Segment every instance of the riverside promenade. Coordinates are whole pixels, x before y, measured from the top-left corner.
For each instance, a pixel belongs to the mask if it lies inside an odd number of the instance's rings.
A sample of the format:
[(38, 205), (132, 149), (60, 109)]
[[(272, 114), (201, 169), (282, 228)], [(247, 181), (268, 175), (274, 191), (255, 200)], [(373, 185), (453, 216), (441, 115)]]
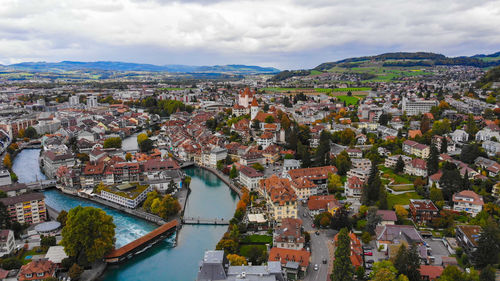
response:
[(240, 198), (243, 194), (243, 191), (235, 185), (233, 183), (231, 179), (227, 176), (222, 173), (216, 169), (209, 167), (208, 167), (201, 165), (197, 165), (195, 166), (209, 171), (216, 175), (219, 179), (221, 179), (224, 183), (230, 187), (230, 189), (237, 193)]

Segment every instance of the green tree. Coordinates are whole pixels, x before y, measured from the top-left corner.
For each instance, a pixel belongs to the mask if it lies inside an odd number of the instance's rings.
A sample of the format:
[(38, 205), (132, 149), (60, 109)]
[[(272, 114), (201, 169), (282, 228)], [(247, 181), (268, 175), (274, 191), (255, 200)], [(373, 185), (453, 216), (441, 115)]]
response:
[(28, 129), (27, 127), (24, 133), (25, 137), (32, 139), (37, 138), (37, 133), (35, 129), (33, 127), (29, 126)]
[(390, 121), (390, 117), (389, 114), (383, 113), (382, 113), (379, 118), (379, 124), (384, 125), (382, 126), (386, 126), (389, 121)]
[(234, 165), (233, 165), (230, 171), (230, 173), (229, 177), (232, 179), (234, 179), (238, 177), (238, 171)]
[(265, 119), (265, 123), (274, 123), (275, 121), (274, 117), (271, 115), (267, 116)]
[(440, 186), (442, 189), (443, 196), (445, 200), (450, 200), (454, 193), (458, 192), (458, 188), (461, 184), (461, 176), (455, 164), (447, 162), (443, 166), (442, 172), (443, 173), (439, 182)]
[(480, 281), (495, 281), (496, 279), (496, 271), (494, 267), (490, 265), (488, 265), (483, 269), (481, 271), (479, 277)]
[(266, 169), (262, 166), (263, 165), (259, 163), (255, 163), (252, 165), (252, 169), (253, 168), (256, 170), (261, 172), (265, 170)]
[(460, 160), (464, 162), (469, 164), (473, 163), (475, 159), (479, 156), (487, 157), (487, 155), (481, 149), (478, 144), (470, 144), (466, 145), (462, 148), (460, 156)]
[(105, 140), (103, 146), (105, 148), (121, 148), (122, 146), (122, 139), (119, 137), (110, 137)]
[(461, 270), (456, 266), (451, 265), (446, 267), (443, 271), (441, 276), (439, 277), (439, 281), (459, 281), (457, 280), (464, 281), (479, 281), (479, 276), (475, 270), (471, 268), (471, 272), (469, 273), (464, 272)]
[(439, 153), (437, 149), (434, 145), (431, 145), (430, 149), (430, 153), (428, 158), (427, 159), (427, 171), (429, 176), (434, 174), (438, 172), (439, 168)]
[(481, 268), (485, 268), (486, 266), (498, 263), (500, 248), (500, 229), (498, 225), (494, 219), (489, 218), (486, 225), (483, 229), (479, 238), (477, 242), (477, 249), (478, 250), (474, 251), (473, 258), (475, 265)]
[(466, 124), (466, 131), (469, 135), (469, 139), (474, 139), (477, 132), (479, 130), (475, 122), (474, 117), (472, 114), (469, 114)]
[(352, 164), (351, 160), (348, 154), (344, 149), (336, 158), (335, 161), (336, 159), (335, 163), (338, 170), (338, 174), (342, 176), (346, 175), (347, 171), (351, 168)]
[(370, 206), (375, 204), (375, 202), (379, 200), (380, 194), (380, 189), (382, 188), (382, 184), (380, 178), (379, 171), (376, 165), (372, 164), (370, 172), (369, 177), (365, 186), (362, 191), (362, 195), (361, 200), (363, 205), (365, 205)]
[(340, 178), (340, 176), (336, 174), (330, 173), (328, 176), (328, 183), (327, 185), (329, 193), (332, 194), (336, 193), (342, 186), (341, 176)]
[(323, 166), (328, 165), (330, 158), (330, 142), (331, 136), (329, 132), (325, 130), (323, 130), (320, 135), (319, 145), (318, 146), (316, 150), (315, 157), (315, 166)]
[(40, 244), (44, 251), (48, 250), (49, 247), (57, 245), (56, 244), (56, 237), (54, 236), (43, 236), (42, 234)]
[(334, 281), (339, 281), (352, 280), (354, 273), (354, 268), (352, 264), (350, 259), (351, 251), (350, 243), (351, 243), (347, 228), (342, 228), (338, 234), (337, 247), (335, 251), (335, 258), (333, 266), (333, 272), (331, 280)]
[(19, 269), (23, 264), (20, 260), (14, 257), (10, 257), (12, 258), (7, 258), (2, 261), (2, 268), (6, 270)]
[(152, 150), (154, 145), (154, 142), (150, 139), (148, 138), (140, 143), (139, 146), (141, 152), (145, 152), (146, 153)]
[(61, 227), (64, 227), (66, 225), (67, 217), (68, 214), (67, 211), (63, 210), (61, 210), (56, 220), (60, 223), (61, 223)]
[(113, 217), (106, 214), (102, 209), (91, 207), (83, 207), (79, 206), (70, 210), (67, 217), (66, 225), (62, 230), (62, 237), (61, 244), (64, 248), (67, 254), (85, 262), (93, 262), (105, 256), (105, 255), (114, 248), (115, 225), (113, 222)]
[(125, 158), (126, 161), (129, 162), (132, 160), (132, 154), (130, 153), (126, 153)]
[(10, 229), (11, 225), (11, 222), (10, 215), (6, 207), (3, 203), (4, 202), (0, 202), (0, 228), (3, 229)]
[(405, 164), (401, 156), (399, 156), (395, 166), (394, 171), (395, 173), (400, 174), (404, 171)]
[(369, 207), (367, 213), (366, 218), (367, 222), (365, 228), (366, 231), (371, 234), (375, 234), (375, 229), (378, 224), (382, 221), (382, 217), (379, 215), (377, 215), (378, 208), (376, 207)]
[(407, 276), (410, 281), (421, 281), (420, 268), (420, 259), (419, 255), (417, 251), (417, 246), (414, 244), (407, 248), (403, 243), (398, 250), (397, 254), (394, 261), (394, 267), (398, 270), (399, 274), (403, 274), (403, 275)]
[(307, 168), (311, 166), (311, 159), (309, 150), (307, 146), (302, 144), (302, 142), (298, 142), (297, 147), (297, 153), (300, 158), (302, 162), (301, 166), (303, 167), (301, 168)]
[(369, 276), (371, 281), (375, 280), (380, 281), (392, 280), (394, 281), (396, 279), (397, 271), (391, 261), (385, 260), (381, 260), (383, 261), (376, 262), (373, 264), (372, 271)]
[(79, 264), (74, 263), (69, 270), (68, 275), (72, 280), (78, 280), (83, 272), (84, 271), (83, 268), (78, 265)]
[(439, 152), (443, 153), (447, 153), (448, 142), (446, 137), (444, 137), (441, 144), (441, 151)]

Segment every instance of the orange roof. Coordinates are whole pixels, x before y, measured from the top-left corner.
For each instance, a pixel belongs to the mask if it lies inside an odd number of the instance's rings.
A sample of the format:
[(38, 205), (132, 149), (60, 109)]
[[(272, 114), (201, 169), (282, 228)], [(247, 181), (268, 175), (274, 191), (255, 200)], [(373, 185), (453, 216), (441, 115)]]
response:
[(314, 196), (310, 196), (308, 202), (308, 208), (311, 210), (318, 210), (322, 209), (326, 210), (328, 206), (328, 203), (333, 201), (337, 201), (334, 195), (324, 195), (320, 196), (316, 195)]
[(118, 249), (111, 251), (106, 257), (106, 259), (119, 258), (126, 254), (132, 250), (157, 237), (177, 226), (178, 224), (177, 220), (173, 220), (159, 227), (145, 235), (133, 241)]
[(408, 132), (409, 138), (414, 138), (418, 136), (421, 136), (422, 134), (420, 130), (409, 130)]
[(428, 277), (428, 280), (433, 281), (431, 280), (435, 280), (439, 277), (440, 277), (444, 269), (442, 266), (426, 265), (421, 265), (420, 268), (420, 272), (423, 278), (424, 277)]
[(251, 106), (258, 106), (258, 103), (255, 97), (254, 97), (251, 103)]
[(327, 179), (329, 173), (335, 173), (337, 172), (337, 168), (333, 166), (322, 166), (324, 167), (319, 167), (305, 168), (295, 169), (291, 170), (288, 172), (291, 178), (294, 179), (300, 177), (307, 177), (308, 179), (315, 180)]
[(280, 261), (283, 266), (290, 261), (299, 263), (301, 267), (308, 267), (311, 253), (304, 249), (300, 250), (296, 250), (283, 248), (277, 248), (275, 247), (270, 250), (269, 257), (269, 261)]

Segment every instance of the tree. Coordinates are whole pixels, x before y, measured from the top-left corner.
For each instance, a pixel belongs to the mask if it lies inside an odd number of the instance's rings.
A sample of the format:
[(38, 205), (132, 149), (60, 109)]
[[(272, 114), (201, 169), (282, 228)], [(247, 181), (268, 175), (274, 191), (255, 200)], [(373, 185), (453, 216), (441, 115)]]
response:
[(28, 138), (33, 139), (37, 137), (37, 133), (36, 131), (33, 127), (29, 126), (28, 129), (27, 127), (24, 133), (24, 136)]
[(439, 152), (443, 153), (447, 153), (448, 142), (446, 137), (444, 137), (441, 144), (441, 151)]
[(428, 130), (429, 132), (430, 126), (430, 121), (427, 115), (423, 115), (423, 117), (420, 124), (420, 130), (422, 134), (425, 134)]
[(443, 271), (441, 276), (439, 277), (439, 281), (459, 281), (457, 280), (464, 281), (479, 281), (479, 276), (475, 270), (471, 268), (470, 273), (463, 272), (462, 270), (461, 270), (456, 266), (451, 265), (446, 267)]
[(350, 257), (351, 253), (350, 246), (351, 241), (349, 236), (347, 228), (344, 228), (339, 231), (337, 242), (337, 247), (335, 251), (335, 258), (333, 266), (333, 272), (331, 280), (336, 281), (353, 280), (354, 270)]
[(266, 169), (262, 166), (263, 165), (259, 163), (255, 163), (252, 165), (252, 169), (253, 168), (256, 170), (261, 172), (265, 170)]
[(316, 150), (315, 159), (315, 165), (318, 166), (323, 166), (328, 165), (330, 159), (329, 154), (330, 156), (330, 142), (331, 136), (329, 132), (325, 130), (323, 130), (320, 135), (319, 145), (318, 146)]
[(347, 170), (348, 172), (352, 165), (352, 164), (351, 160), (348, 154), (344, 149), (336, 158), (336, 166), (338, 170), (338, 174), (342, 176), (347, 174)]
[(378, 208), (376, 207), (371, 207), (369, 208), (368, 209), (366, 218), (367, 222), (365, 228), (366, 231), (373, 235), (374, 233), (375, 235), (375, 229), (378, 224), (382, 221), (382, 217), (381, 216), (377, 214)]
[(341, 206), (334, 214), (331, 220), (331, 228), (337, 230), (344, 228), (350, 229), (352, 227), (351, 226), (349, 218), (349, 213), (346, 207), (345, 206)]
[(236, 179), (234, 178), (238, 177), (238, 171), (234, 165), (233, 165), (230, 171), (230, 175), (228, 176), (232, 179)]
[(336, 193), (338, 190), (338, 189), (342, 187), (342, 183), (341, 178), (339, 175), (331, 173), (329, 173), (328, 178), (328, 183), (327, 185), (329, 193), (332, 194)]
[(400, 174), (404, 171), (405, 164), (401, 156), (399, 156), (395, 166), (394, 171), (395, 173)]
[(146, 153), (152, 150), (154, 145), (154, 142), (148, 138), (149, 139), (147, 139), (143, 141), (139, 144), (139, 149), (140, 147), (141, 152), (145, 152)]
[(461, 176), (455, 164), (447, 162), (443, 166), (442, 172), (443, 172), (439, 182), (440, 186), (442, 189), (443, 196), (445, 200), (450, 200), (454, 193), (458, 192), (458, 188), (461, 184)]
[(429, 176), (435, 174), (439, 169), (439, 152), (435, 146), (436, 145), (431, 145), (430, 149), (430, 153), (428, 158), (427, 159), (427, 171)]
[(480, 281), (495, 281), (496, 279), (496, 272), (495, 268), (490, 265), (488, 265), (483, 269), (481, 271), (479, 277)]
[(79, 264), (74, 263), (69, 270), (68, 274), (71, 279), (74, 280), (78, 280), (83, 272), (84, 271), (83, 268), (78, 265)]
[(122, 146), (122, 139), (119, 137), (110, 137), (105, 140), (103, 146), (105, 148), (121, 148)]
[(372, 271), (369, 276), (371, 281), (375, 280), (380, 281), (385, 281), (387, 280), (392, 281), (396, 280), (396, 277), (397, 271), (393, 264), (390, 261), (386, 260), (381, 260), (383, 261), (376, 262), (373, 264)]
[(10, 171), (12, 168), (12, 162), (11, 157), (9, 153), (6, 153), (4, 158), (3, 161), (4, 166), (8, 168)]
[(301, 163), (302, 168), (307, 168), (311, 166), (311, 159), (309, 150), (307, 146), (303, 144), (299, 141), (297, 144), (297, 154), (300, 158), (302, 161), (302, 165)]
[(0, 228), (3, 229), (10, 229), (11, 225), (11, 222), (10, 215), (6, 207), (3, 203), (4, 202), (0, 202)]
[(379, 199), (380, 195), (380, 190), (382, 186), (380, 178), (379, 171), (376, 165), (372, 164), (369, 177), (365, 186), (362, 191), (362, 195), (361, 200), (363, 205), (371, 206), (372, 205)]
[(2, 268), (6, 270), (19, 269), (23, 264), (20, 260), (14, 257), (10, 257), (12, 258), (7, 258), (2, 261)]
[(56, 244), (56, 237), (54, 236), (44, 236), (42, 235), (40, 244), (44, 251), (48, 250), (49, 247), (57, 245)]
[(247, 262), (245, 257), (237, 255), (238, 254), (228, 254), (227, 257), (228, 261), (229, 261), (231, 266), (236, 266), (247, 265)]
[(408, 214), (409, 214), (407, 210), (401, 205), (396, 205), (394, 206), (396, 214), (397, 215), (398, 221), (402, 222), (404, 220), (408, 218)]
[(469, 135), (469, 139), (474, 139), (476, 134), (478, 130), (477, 126), (475, 122), (474, 117), (472, 114), (469, 114), (466, 124), (466, 131)]
[(127, 152), (125, 156), (125, 160), (129, 162), (132, 160), (132, 154), (128, 152)]
[(62, 230), (62, 237), (61, 244), (64, 248), (67, 254), (85, 262), (93, 262), (104, 257), (108, 252), (112, 250), (114, 245), (115, 227), (112, 216), (107, 215), (102, 209), (91, 207), (83, 207), (79, 206), (70, 210), (67, 217), (66, 225)]
[(142, 134), (138, 134), (137, 137), (137, 142), (139, 146), (143, 141), (144, 141), (148, 139), (148, 137), (146, 133), (140, 133)]
[(389, 114), (383, 113), (382, 113), (379, 118), (379, 124), (384, 125), (382, 126), (386, 126), (389, 121), (390, 117)]
[(420, 259), (419, 255), (417, 251), (417, 247), (415, 244), (411, 245), (409, 249), (403, 243), (398, 250), (397, 254), (394, 261), (394, 267), (398, 270), (399, 274), (403, 274), (408, 277), (409, 281), (421, 281), (420, 268)]
[(265, 249), (265, 248), (258, 247), (257, 245), (253, 245), (252, 247), (251, 245), (248, 251), (248, 258), (249, 262), (251, 262), (256, 265), (265, 262), (267, 259), (267, 253)]
[(498, 225), (495, 220), (490, 217), (488, 220), (486, 225), (482, 231), (477, 242), (477, 249), (478, 250), (474, 251), (473, 258), (475, 265), (480, 268), (484, 268), (488, 265), (496, 264), (498, 262), (500, 249), (500, 229)]
[(267, 116), (266, 115), (265, 122), (266, 123), (274, 123), (275, 121), (274, 117), (271, 115)]
[(460, 160), (464, 162), (469, 164), (473, 163), (475, 159), (479, 156), (487, 157), (487, 155), (482, 151), (481, 150), (478, 144), (468, 144), (463, 147), (460, 156)]

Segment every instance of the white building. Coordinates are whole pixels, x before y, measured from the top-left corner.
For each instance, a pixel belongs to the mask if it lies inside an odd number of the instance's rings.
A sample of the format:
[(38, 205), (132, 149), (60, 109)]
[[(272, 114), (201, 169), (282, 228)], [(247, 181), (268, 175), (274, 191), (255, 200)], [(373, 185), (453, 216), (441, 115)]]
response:
[(142, 191), (138, 194), (131, 194), (127, 197), (120, 194), (127, 193), (126, 190), (133, 188), (134, 186), (129, 183), (125, 183), (116, 187), (120, 192), (112, 192), (111, 189), (106, 190), (102, 190), (98, 196), (103, 199), (120, 205), (125, 207), (134, 209), (143, 201), (147, 198), (147, 193), (153, 191), (153, 187), (149, 186)]
[(407, 113), (406, 114), (410, 116), (431, 112), (430, 111), (433, 106), (437, 106), (437, 101), (435, 100), (413, 99), (409, 99), (406, 97), (404, 97), (402, 103), (402, 111)]
[(476, 137), (476, 141), (486, 141), (490, 140), (494, 137), (498, 140), (500, 141), (500, 136), (499, 132), (493, 131), (492, 130), (488, 128), (485, 128), (477, 132)]
[(464, 130), (458, 129), (451, 133), (450, 136), (454, 142), (457, 142), (462, 143), (467, 142), (469, 137), (468, 132), (467, 134)]
[(87, 107), (90, 108), (96, 107), (98, 106), (97, 97), (98, 96), (92, 95), (91, 95), (87, 97)]
[(251, 191), (255, 191), (258, 189), (259, 185), (259, 181), (264, 178), (264, 175), (253, 168), (251, 167), (246, 166), (242, 166), (239, 173), (239, 180), (242, 185), (246, 187)]
[(489, 141), (484, 141), (482, 144), (482, 146), (485, 150), (489, 156), (494, 156), (500, 153), (500, 144), (499, 142)]
[(474, 217), (481, 211), (484, 204), (483, 198), (479, 195), (473, 191), (465, 190), (460, 192), (453, 195), (453, 210), (458, 212), (462, 212), (462, 211), (466, 212), (470, 214)]
[(217, 162), (221, 160), (224, 160), (227, 156), (227, 149), (218, 147), (212, 149), (209, 155), (209, 159), (208, 166), (213, 167), (213, 168), (217, 167)]
[(12, 230), (8, 230), (4, 229), (5, 230), (0, 230), (0, 257), (2, 257), (11, 253), (12, 253), (15, 248), (15, 240), (14, 233)]
[(79, 97), (77, 96), (71, 96), (69, 99), (69, 103), (71, 106), (78, 105), (79, 103)]

